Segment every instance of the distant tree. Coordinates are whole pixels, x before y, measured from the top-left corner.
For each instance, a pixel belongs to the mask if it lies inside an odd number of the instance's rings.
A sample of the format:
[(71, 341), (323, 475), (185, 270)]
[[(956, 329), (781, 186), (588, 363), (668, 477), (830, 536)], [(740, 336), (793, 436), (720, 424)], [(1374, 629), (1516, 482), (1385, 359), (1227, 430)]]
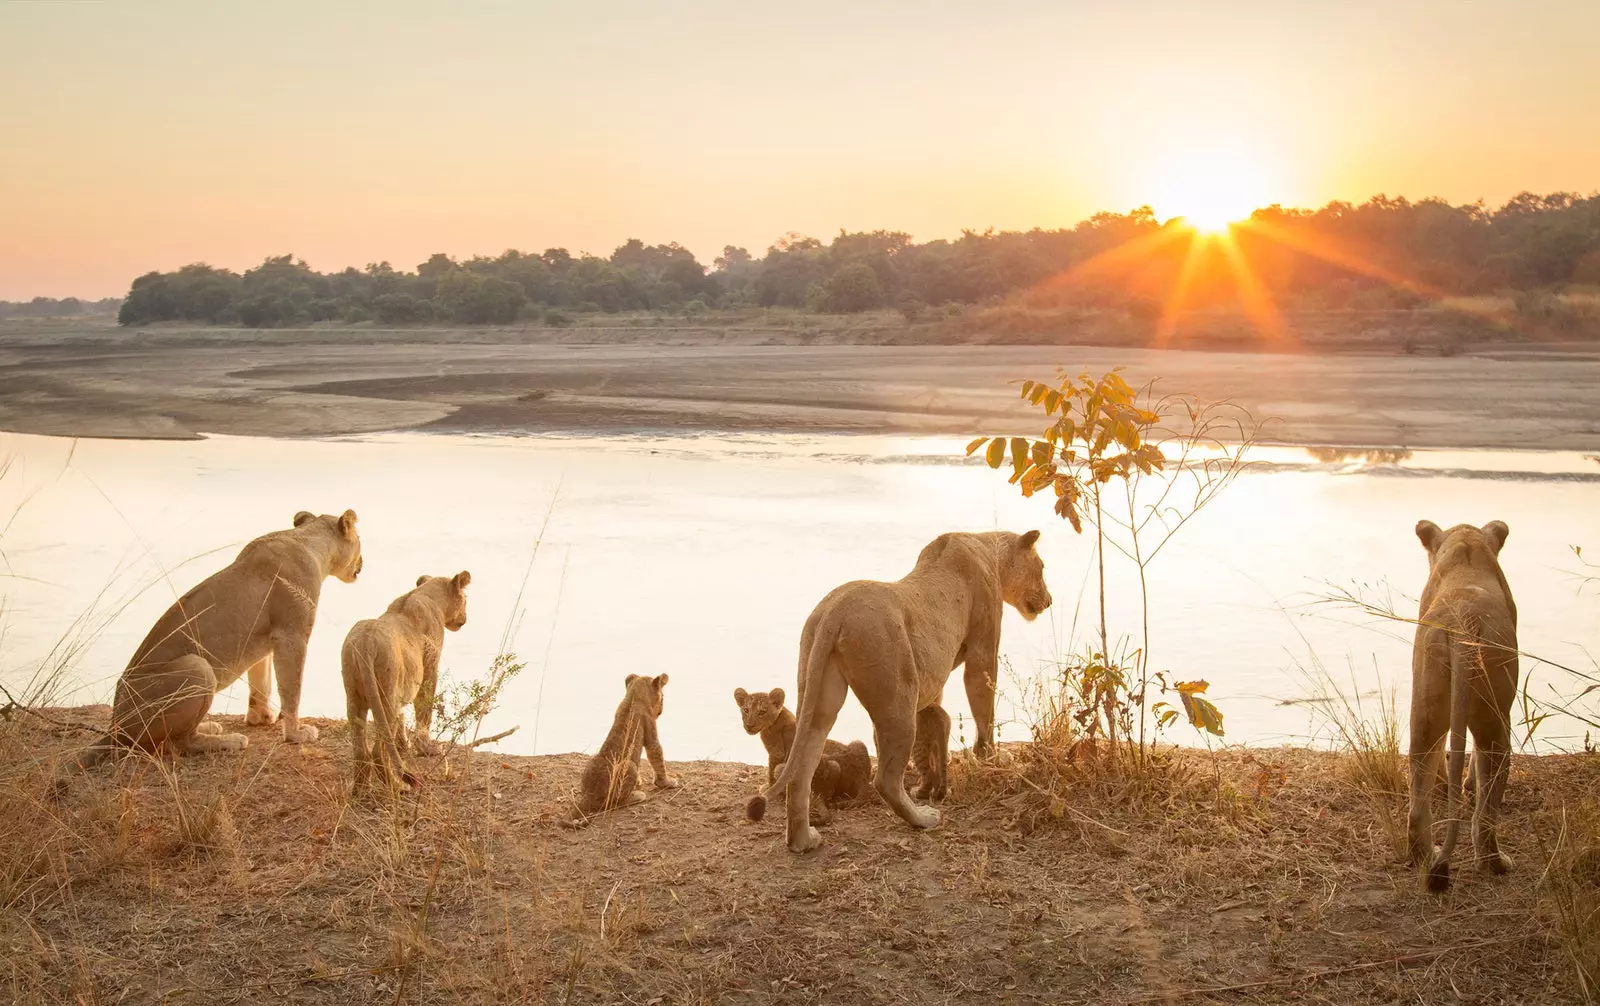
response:
[(882, 291), (878, 276), (871, 266), (863, 262), (854, 262), (840, 268), (820, 286), (822, 295), (819, 303), (814, 304), (814, 309), (832, 313), (855, 313), (878, 307), (882, 302)]

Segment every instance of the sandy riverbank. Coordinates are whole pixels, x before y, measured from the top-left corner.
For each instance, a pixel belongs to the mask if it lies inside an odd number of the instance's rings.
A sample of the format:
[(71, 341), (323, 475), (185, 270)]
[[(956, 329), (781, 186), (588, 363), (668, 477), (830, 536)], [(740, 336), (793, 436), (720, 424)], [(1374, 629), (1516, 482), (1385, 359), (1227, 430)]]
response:
[(805, 344), (794, 333), (680, 329), (495, 330), (381, 332), (358, 328), (301, 331), (123, 329), (59, 326), (8, 328), (0, 342), (0, 430), (83, 437), (185, 438), (207, 433), (264, 436), (326, 436), (393, 430), (467, 432), (782, 431), (962, 434), (1031, 420), (1006, 382), (1025, 376), (1051, 376), (1056, 366), (1097, 371), (1124, 364), (1135, 380), (1159, 375), (1168, 388), (1239, 401), (1261, 417), (1274, 417), (1267, 436), (1283, 442), (1365, 446), (1600, 449), (1600, 357), (1576, 350), (1427, 356), (1204, 352), (1075, 346), (1004, 346)]

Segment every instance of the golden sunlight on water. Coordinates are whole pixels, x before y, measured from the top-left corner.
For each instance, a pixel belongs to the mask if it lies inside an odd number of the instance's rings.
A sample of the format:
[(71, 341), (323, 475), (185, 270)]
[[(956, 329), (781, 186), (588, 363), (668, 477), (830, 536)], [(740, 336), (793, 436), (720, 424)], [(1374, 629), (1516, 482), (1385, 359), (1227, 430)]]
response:
[[(225, 563), (250, 536), (287, 526), (295, 510), (358, 511), (366, 565), (358, 584), (326, 583), (308, 664), (303, 713), (342, 716), (338, 649), (351, 622), (377, 614), (422, 573), (473, 572), (468, 626), (447, 639), (443, 667), (457, 680), (484, 672), (505, 638), (528, 665), (484, 730), (522, 727), (503, 747), (522, 753), (592, 750), (606, 731), (626, 673), (671, 673), (661, 732), (669, 759), (763, 760), (760, 740), (743, 735), (730, 693), (736, 687), (793, 689), (798, 630), (814, 603), (846, 579), (901, 577), (925, 543), (943, 530), (1038, 527), (1057, 606), (1031, 625), (1009, 612), (1002, 642), (1002, 738), (1026, 736), (1026, 684), (1089, 637), (1092, 544), (981, 466), (961, 460), (964, 441), (930, 438), (761, 436), (615, 439), (392, 436), (293, 442), (222, 437), (192, 442), (73, 441), (14, 435), (0, 440), (14, 464), (0, 488), (11, 523), (0, 540), (8, 566), (0, 674), (9, 685), (25, 682), (53, 650), (76, 648), (64, 703), (104, 702), (137, 641), (175, 596)], [(1261, 464), (1188, 525), (1152, 566), (1153, 664), (1184, 679), (1205, 678), (1226, 716), (1228, 742), (1274, 743), (1319, 733), (1311, 705), (1302, 668), (1319, 659), (1348, 689), (1396, 688), (1403, 715), (1410, 676), (1408, 628), (1315, 601), (1338, 587), (1355, 588), (1413, 615), (1426, 564), (1413, 524), (1508, 521), (1513, 531), (1502, 560), (1520, 606), (1523, 649), (1564, 663), (1593, 667), (1586, 654), (1600, 654), (1599, 597), (1581, 591), (1572, 545), (1600, 547), (1600, 464), (1577, 453), (1349, 452), (1264, 447), (1253, 455)], [(1129, 570), (1112, 562), (1113, 629), (1136, 630)], [(833, 735), (871, 739), (865, 712), (848, 702)], [(1581, 742), (1581, 727), (1542, 727), (1540, 741)], [(220, 712), (244, 711), (242, 680), (218, 698)], [(953, 716), (966, 710), (958, 675), (945, 697)], [(1186, 744), (1197, 737), (1183, 725), (1169, 735)], [(1535, 667), (1534, 688), (1555, 677)]]

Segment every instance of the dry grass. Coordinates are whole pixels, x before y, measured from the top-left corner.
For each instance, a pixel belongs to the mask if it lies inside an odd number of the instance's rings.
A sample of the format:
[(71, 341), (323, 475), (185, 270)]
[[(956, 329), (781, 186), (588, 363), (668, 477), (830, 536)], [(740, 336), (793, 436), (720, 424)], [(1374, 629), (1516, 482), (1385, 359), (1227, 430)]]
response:
[[(300, 749), (259, 728), (244, 753), (182, 760), (175, 768), (136, 758), (88, 774), (58, 803), (42, 797), (56, 758), (86, 737), (30, 716), (0, 726), (0, 937), (6, 942), (0, 996), (15, 1002), (459, 1002), (1128, 1002), (1248, 983), (1248, 988), (1194, 995), (1199, 1002), (1456, 1002), (1456, 987), (1483, 1001), (1570, 1001), (1580, 994), (1565, 925), (1594, 902), (1551, 898), (1553, 876), (1575, 892), (1585, 864), (1569, 813), (1600, 780), (1595, 759), (1579, 756), (1518, 759), (1507, 801), (1507, 842), (1519, 868), (1502, 880), (1467, 871), (1445, 899), (1424, 896), (1371, 813), (1350, 756), (1301, 750), (1161, 751), (1155, 767), (1134, 780), (1099, 768), (1093, 750), (1006, 747), (990, 763), (956, 758), (943, 828), (913, 833), (872, 797), (840, 811), (817, 854), (794, 858), (784, 850), (780, 823), (746, 824), (741, 804), (765, 776), (762, 767), (708, 762), (673, 765), (685, 786), (572, 831), (557, 826), (585, 760), (580, 756), (517, 758), (462, 752), (416, 764), (425, 788), (415, 797), (350, 801), (344, 726), (326, 721), (321, 742)], [(1541, 871), (1541, 843), (1566, 870)], [(63, 719), (103, 718), (104, 709), (60, 714)]]

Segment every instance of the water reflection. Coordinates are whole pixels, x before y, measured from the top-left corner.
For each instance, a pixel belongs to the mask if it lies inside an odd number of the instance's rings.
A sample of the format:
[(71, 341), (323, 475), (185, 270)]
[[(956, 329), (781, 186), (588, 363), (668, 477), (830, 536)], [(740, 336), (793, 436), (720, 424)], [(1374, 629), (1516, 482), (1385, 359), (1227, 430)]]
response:
[[(322, 441), (228, 438), (175, 442), (68, 441), (33, 437), (0, 438), (17, 463), (0, 487), (0, 513), (27, 499), (5, 532), (3, 680), (25, 678), (64, 637), (83, 643), (70, 664), (71, 701), (106, 701), (134, 645), (175, 596), (220, 566), (251, 536), (287, 525), (295, 510), (358, 510), (367, 569), (356, 584), (327, 583), (311, 643), (303, 704), (306, 715), (342, 716), (338, 647), (352, 622), (378, 613), (422, 573), (474, 572), (473, 621), (445, 646), (444, 669), (459, 679), (483, 673), (505, 640), (529, 665), (485, 730), (523, 727), (503, 745), (514, 752), (591, 750), (604, 735), (625, 674), (671, 672), (674, 689), (660, 727), (669, 757), (763, 761), (760, 741), (744, 734), (730, 696), (734, 687), (793, 687), (799, 629), (817, 600), (844, 580), (903, 576), (923, 544), (946, 529), (1039, 528), (1056, 606), (1033, 624), (1007, 613), (1002, 650), (1019, 681), (1001, 697), (1002, 739), (1025, 738), (1024, 684), (1086, 639), (1092, 544), (964, 455), (956, 438), (739, 436), (593, 438), (388, 436)], [(1205, 677), (1226, 716), (1229, 742), (1273, 743), (1306, 737), (1312, 707), (1278, 703), (1308, 694), (1301, 669), (1314, 657), (1363, 692), (1397, 685), (1404, 714), (1410, 644), (1403, 627), (1305, 603), (1337, 583), (1374, 583), (1414, 597), (1425, 574), (1425, 557), (1412, 532), (1415, 522), (1508, 521), (1513, 529), (1503, 560), (1521, 609), (1523, 647), (1579, 667), (1600, 650), (1594, 597), (1579, 596), (1570, 577), (1571, 544), (1600, 548), (1600, 474), (1583, 454), (1440, 451), (1337, 470), (1300, 447), (1257, 450), (1261, 464), (1186, 526), (1152, 568), (1152, 665), (1182, 679)], [(1137, 626), (1131, 570), (1109, 568), (1112, 626)], [(840, 737), (871, 737), (865, 714), (849, 701), (835, 730)], [(243, 682), (218, 699), (222, 711), (244, 712)], [(946, 694), (952, 716), (966, 712), (959, 683)], [(545, 513), (553, 516), (529, 568)]]

